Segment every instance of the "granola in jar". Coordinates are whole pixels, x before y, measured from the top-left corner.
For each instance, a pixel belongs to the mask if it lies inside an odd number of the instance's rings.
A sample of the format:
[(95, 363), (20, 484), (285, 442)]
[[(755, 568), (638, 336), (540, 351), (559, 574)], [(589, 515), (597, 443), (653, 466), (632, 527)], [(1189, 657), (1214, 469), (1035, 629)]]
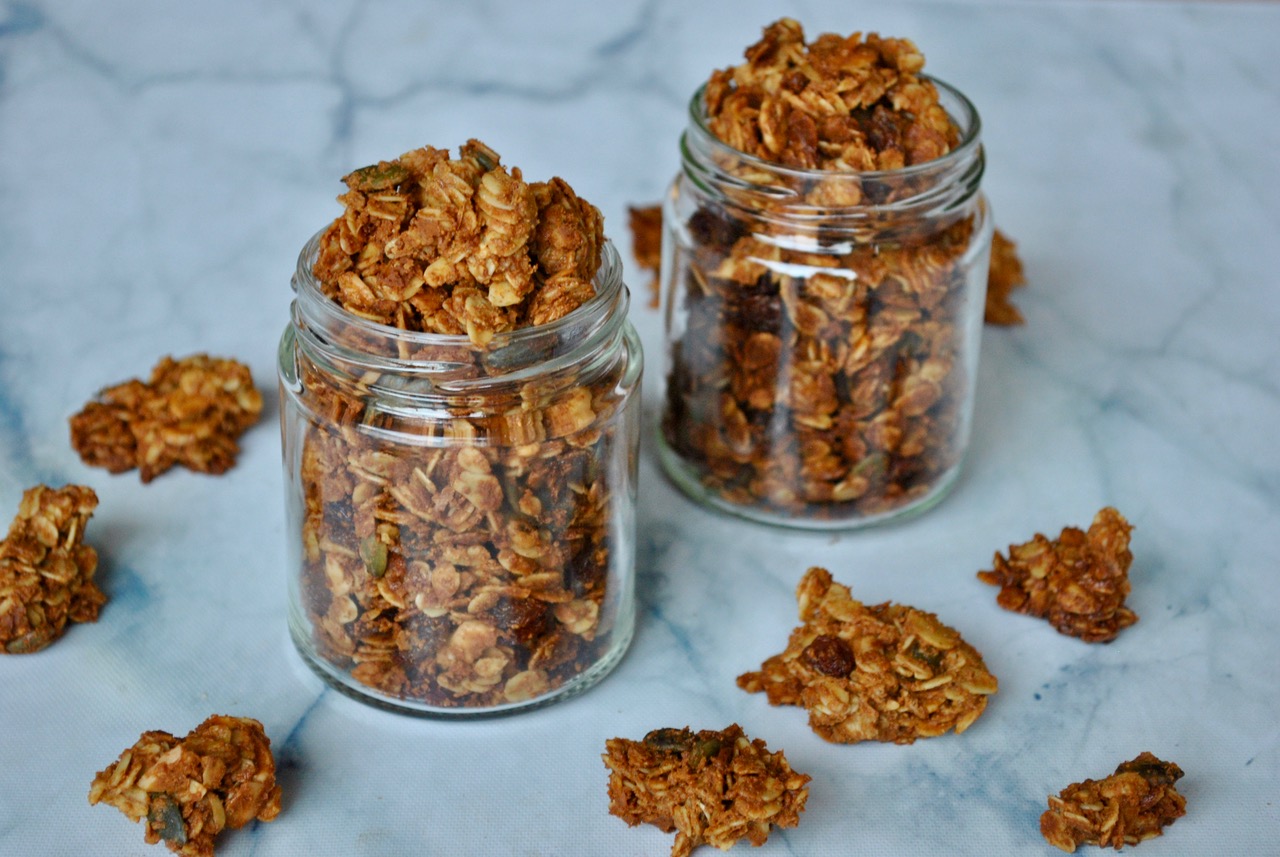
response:
[(665, 202), (663, 292), (672, 300), (667, 312), (666, 387), (660, 453), (665, 470), (684, 491), (719, 508), (763, 521), (812, 528), (857, 526), (925, 508), (942, 497), (957, 475), (968, 437), (992, 229), (980, 182), (984, 165), (976, 110), (956, 89), (922, 74), (923, 56), (908, 40), (825, 34), (808, 43), (799, 24), (785, 18), (771, 25), (739, 66), (718, 71), (694, 96), (682, 144), (683, 168)]
[(529, 184), (484, 144), (471, 140), (455, 158), (442, 149), (420, 149), (348, 175), (343, 215), (304, 249), (294, 281), (296, 300), (280, 356), (291, 551), (291, 627), (299, 650), (324, 678), (361, 699), (422, 715), (463, 715), (525, 708), (584, 689), (613, 667), (631, 638), (634, 611), (632, 571), (640, 345), (625, 316), (628, 298), (616, 252), (603, 236), (600, 214), (560, 179)]

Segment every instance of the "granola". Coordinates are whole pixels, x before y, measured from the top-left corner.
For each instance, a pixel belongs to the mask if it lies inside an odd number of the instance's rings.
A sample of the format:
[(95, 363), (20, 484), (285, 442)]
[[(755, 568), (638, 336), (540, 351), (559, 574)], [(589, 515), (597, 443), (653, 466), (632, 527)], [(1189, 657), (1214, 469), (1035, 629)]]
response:
[[(918, 201), (950, 179), (926, 166), (961, 147), (960, 129), (942, 106), (937, 84), (921, 74), (924, 58), (909, 40), (825, 34), (806, 44), (800, 24), (784, 18), (768, 27), (740, 65), (713, 73), (702, 94), (706, 128), (728, 150), (710, 149), (703, 169), (724, 179), (688, 181), (675, 201), (681, 222), (665, 227), (676, 248), (668, 292), (674, 296), (663, 432), (666, 444), (712, 497), (774, 517), (837, 520), (874, 517), (913, 505), (946, 484), (958, 465), (967, 430), (974, 324), (985, 228), (985, 210), (975, 196), (943, 213), (922, 213)], [(721, 199), (699, 188), (717, 186)], [(957, 158), (979, 157), (966, 148)]]
[(988, 697), (997, 691), (997, 680), (987, 669), (980, 654), (934, 615), (911, 607), (889, 603), (867, 606), (852, 598), (848, 587), (834, 582), (828, 570), (816, 567), (808, 569), (796, 589), (803, 624), (792, 631), (785, 651), (766, 660), (759, 671), (744, 673), (736, 682), (746, 692), (765, 692), (771, 705), (798, 705), (808, 709), (810, 726), (821, 737), (836, 744), (871, 740), (909, 744), (920, 738), (965, 731), (985, 709)]
[(135, 744), (93, 778), (88, 797), (91, 806), (101, 802), (114, 806), (134, 822), (145, 820), (145, 841), (151, 845), (163, 840), (170, 851), (187, 857), (213, 857), (215, 836), (224, 829), (242, 827), (252, 821), (272, 822), (280, 812), (281, 790), (275, 779), (275, 763), (261, 723), (249, 718), (213, 714), (181, 740), (164, 731), (145, 731)]
[[(486, 708), (522, 703), (553, 692), (600, 661), (613, 644), (620, 594), (611, 590), (623, 559), (615, 544), (620, 517), (630, 498), (615, 486), (629, 464), (618, 464), (632, 433), (623, 410), (629, 395), (626, 360), (593, 361), (590, 371), (572, 367), (547, 375), (516, 370), (519, 381), (506, 381), (511, 334), (537, 330), (569, 314), (595, 296), (603, 244), (600, 213), (561, 179), (529, 184), (484, 144), (471, 140), (453, 160), (446, 151), (426, 147), (346, 176), (345, 212), (321, 236), (318, 257), (310, 269), (320, 291), (353, 317), (381, 327), (336, 321), (323, 335), (358, 353), (397, 357), (396, 364), (360, 362), (360, 371), (343, 374), (299, 350), (299, 454), (300, 512), (299, 599), (316, 659), (384, 696), (441, 709)], [(399, 330), (458, 336), (454, 341), (396, 338)], [(431, 407), (400, 397), (417, 384), (432, 395)]]
[(1165, 826), (1185, 815), (1185, 798), (1177, 791), (1176, 782), (1184, 773), (1175, 763), (1162, 761), (1149, 752), (1143, 752), (1133, 760), (1120, 764), (1114, 774), (1101, 779), (1074, 783), (1048, 799), (1048, 808), (1041, 817), (1040, 830), (1049, 843), (1066, 852), (1072, 853), (1082, 844), (1121, 849), (1161, 835)]
[(984, 320), (987, 324), (1000, 325), (1017, 325), (1025, 323), (1022, 314), (1010, 301), (1011, 292), (1027, 284), (1022, 262), (1017, 253), (1017, 245), (997, 228), (993, 235), (984, 314)]
[(343, 178), (349, 190), (338, 198), (345, 210), (323, 234), (313, 271), (327, 295), (355, 315), (400, 329), (467, 336), (478, 345), (486, 344), (498, 333), (555, 321), (591, 298), (603, 241), (603, 217), (562, 179), (526, 183), (519, 169), (502, 166), (499, 155), (480, 141), (469, 140), (454, 159), (448, 151), (427, 146), (355, 171)]
[(1073, 527), (1065, 527), (1055, 541), (1038, 532), (1030, 542), (1010, 546), (1008, 559), (997, 552), (993, 558), (994, 569), (977, 572), (978, 579), (1001, 588), (996, 602), (1005, 609), (1046, 619), (1058, 632), (1092, 642), (1110, 642), (1125, 628), (1135, 623), (1139, 617), (1123, 603), (1131, 589), (1127, 574), (1132, 561), (1129, 544), (1132, 527), (1116, 509), (1107, 506), (1096, 514), (1087, 532)]
[(658, 275), (661, 259), (662, 209), (661, 205), (649, 205), (628, 207), (633, 256), (640, 269), (651, 274), (649, 289), (650, 295), (649, 304), (650, 308), (657, 308), (660, 302)]
[(723, 730), (660, 729), (649, 732), (641, 742), (616, 737), (606, 741), (605, 764), (609, 771), (610, 812), (633, 826), (647, 822), (666, 832), (676, 831), (671, 857), (686, 857), (699, 845), (707, 844), (725, 851), (744, 837), (755, 847), (764, 843), (773, 827), (795, 828), (808, 797), (809, 776), (792, 771), (782, 751), (769, 752), (762, 739), (748, 739), (736, 723)]
[(84, 530), (99, 501), (93, 489), (75, 484), (56, 489), (41, 485), (25, 490), (18, 512), (0, 546), (0, 653), (21, 654), (39, 651), (63, 635), (68, 622), (95, 622), (106, 598), (93, 579), (99, 559), (95, 549), (83, 543)]
[(86, 464), (118, 473), (137, 468), (144, 484), (178, 464), (199, 473), (222, 474), (234, 465), (239, 452), (238, 439), (259, 417), (264, 403), (247, 366), (234, 360), (198, 354), (176, 360), (166, 355), (153, 369), (149, 382), (133, 379), (107, 388), (70, 419), (71, 444)]

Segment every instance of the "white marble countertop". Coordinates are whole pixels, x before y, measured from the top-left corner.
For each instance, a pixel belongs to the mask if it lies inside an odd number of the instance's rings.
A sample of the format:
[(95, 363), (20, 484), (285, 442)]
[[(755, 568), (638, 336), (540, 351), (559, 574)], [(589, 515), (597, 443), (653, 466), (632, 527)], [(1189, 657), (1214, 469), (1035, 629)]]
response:
[[(1280, 839), (1280, 443), (1280, 177), (1275, 154), (1280, 145), (1280, 5), (1070, 2), (901, 4), (844, 2), (698, 4), (655, 0), (585, 3), (27, 2), (0, 3), (0, 515), (6, 524), (27, 485), (84, 482), (102, 497), (87, 537), (103, 556), (98, 577), (110, 599), (96, 624), (77, 625), (45, 653), (0, 658), (0, 854), (163, 854), (117, 811), (85, 802), (91, 777), (148, 728), (184, 733), (215, 711), (263, 721), (280, 763), (285, 807), (277, 821), (221, 835), (218, 855), (666, 855), (672, 837), (608, 815), (603, 740), (670, 725), (718, 728), (737, 721), (814, 778), (803, 822), (750, 854), (845, 855), (1054, 853), (1037, 832), (1046, 795), (1148, 749), (1183, 766), (1188, 814), (1140, 854), (1276, 853)], [(996, 223), (1018, 241), (1032, 284), (1015, 296), (1027, 325), (984, 331), (973, 449), (956, 491), (937, 508), (908, 523), (859, 533), (815, 536), (768, 529), (696, 508), (665, 482), (646, 447), (640, 484), (637, 637), (618, 669), (584, 696), (539, 711), (483, 722), (428, 722), (367, 708), (329, 689), (303, 666), (286, 633), (283, 511), (273, 358), (290, 300), (289, 278), (302, 242), (337, 213), (338, 175), (422, 144), (452, 147), (479, 136), (534, 178), (562, 175), (606, 213), (606, 229), (627, 251), (626, 205), (657, 200), (675, 169), (686, 98), (712, 69), (734, 63), (765, 23), (786, 12), (810, 32), (868, 30), (915, 39), (934, 73), (963, 89), (982, 111)], [(809, 564), (826, 565), (868, 603), (892, 599), (936, 612), (984, 653), (1001, 686), (986, 713), (966, 734), (895, 745), (829, 746), (811, 732), (800, 709), (775, 709), (734, 687), (734, 678), (780, 648), (795, 621), (794, 582)], [(102, 385), (145, 374), (159, 356), (200, 350), (248, 361), (269, 401), (234, 471), (216, 478), (175, 470), (148, 484), (83, 466), (68, 445), (67, 419)], [(1135, 523), (1131, 605), (1142, 619), (1111, 645), (1090, 646), (1000, 609), (974, 574), (1010, 543), (1088, 520), (1109, 503)], [(649, 353), (645, 407), (656, 408), (661, 318), (639, 300), (631, 310)]]

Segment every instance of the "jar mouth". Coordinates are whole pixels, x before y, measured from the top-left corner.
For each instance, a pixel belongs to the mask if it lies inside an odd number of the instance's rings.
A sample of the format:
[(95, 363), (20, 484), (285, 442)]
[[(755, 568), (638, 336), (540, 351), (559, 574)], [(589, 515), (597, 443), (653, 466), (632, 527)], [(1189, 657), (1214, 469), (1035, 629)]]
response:
[[(960, 131), (960, 141), (944, 156), (891, 170), (829, 170), (783, 165), (740, 150), (717, 138), (708, 125), (704, 83), (689, 100), (689, 124), (679, 142), (686, 175), (710, 192), (732, 197), (731, 205), (769, 220), (776, 215), (803, 221), (816, 220), (833, 227), (839, 220), (855, 225), (871, 216), (945, 210), (977, 190), (985, 168), (982, 146), (982, 123), (972, 101), (956, 88), (936, 78), (919, 75), (937, 87), (939, 104)], [(756, 210), (763, 201), (774, 211), (762, 215)], [(817, 197), (809, 194), (820, 187)]]
[[(719, 155), (731, 158), (737, 163), (751, 170), (789, 180), (787, 184), (799, 184), (820, 180), (828, 182), (846, 179), (851, 182), (895, 182), (948, 170), (954, 165), (972, 159), (981, 147), (981, 121), (975, 105), (959, 90), (938, 78), (922, 74), (920, 78), (931, 83), (937, 88), (942, 106), (960, 132), (960, 140), (947, 154), (931, 160), (888, 170), (842, 171), (786, 166), (745, 152), (724, 142), (712, 132), (708, 124), (705, 102), (706, 83), (696, 89), (688, 105), (690, 130), (696, 130), (699, 145)], [(739, 178), (741, 184), (754, 186), (764, 193), (789, 196), (793, 193), (773, 184), (762, 184)]]
[(604, 345), (620, 336), (627, 319), (629, 294), (622, 277), (623, 265), (615, 246), (607, 238), (602, 245), (601, 264), (594, 281), (597, 294), (566, 315), (548, 323), (497, 333), (484, 345), (473, 343), (468, 336), (405, 330), (354, 314), (323, 293), (312, 271), (323, 230), (315, 234), (301, 250), (292, 283), (296, 295), (291, 309), (298, 345), (315, 359), (347, 376), (364, 377), (363, 384), (395, 398), (427, 400), (432, 397), (480, 394), (495, 387), (517, 385), (535, 377), (551, 383), (562, 376), (567, 384), (579, 373), (590, 373)]

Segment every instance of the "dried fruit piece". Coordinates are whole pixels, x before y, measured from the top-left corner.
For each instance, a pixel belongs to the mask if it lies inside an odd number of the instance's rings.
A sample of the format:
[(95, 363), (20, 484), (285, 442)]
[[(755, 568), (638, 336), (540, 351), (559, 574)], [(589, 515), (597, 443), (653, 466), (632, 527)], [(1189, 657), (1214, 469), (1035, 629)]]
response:
[(1060, 633), (1081, 638), (1087, 642), (1110, 642), (1125, 628), (1135, 623), (1139, 617), (1123, 603), (1131, 589), (1127, 574), (1133, 557), (1129, 549), (1131, 526), (1115, 508), (1105, 507), (1096, 514), (1087, 532), (1071, 527), (1064, 528), (1056, 541), (1038, 533), (1027, 543), (1010, 546), (1008, 559), (996, 552), (993, 570), (980, 571), (977, 575), (983, 582), (1001, 587), (996, 602), (1005, 609), (1046, 619)]
[(1022, 262), (1017, 253), (1016, 244), (998, 229), (993, 234), (984, 316), (985, 323), (996, 325), (1018, 325), (1024, 323), (1023, 315), (1010, 301), (1011, 292), (1027, 284)]
[(257, 719), (213, 714), (181, 740), (162, 731), (147, 731), (114, 762), (95, 776), (88, 797), (91, 806), (101, 802), (114, 806), (134, 822), (145, 820), (145, 841), (151, 845), (162, 840), (172, 852), (190, 857), (213, 857), (215, 836), (224, 828), (239, 828), (254, 820), (269, 822), (279, 814), (281, 791), (275, 780), (275, 766), (268, 739)]
[(98, 563), (97, 550), (83, 543), (84, 530), (99, 501), (93, 489), (75, 484), (56, 489), (41, 485), (25, 490), (18, 512), (0, 546), (0, 653), (25, 654), (40, 651), (62, 635), (68, 622), (96, 622), (100, 608), (108, 600), (93, 579)]
[(803, 624), (792, 631), (785, 651), (766, 660), (759, 671), (742, 674), (736, 682), (746, 692), (765, 692), (771, 705), (798, 705), (808, 709), (810, 726), (820, 737), (838, 744), (874, 740), (907, 744), (921, 737), (939, 736), (950, 730), (961, 733), (985, 710), (987, 698), (997, 690), (997, 680), (987, 669), (981, 655), (934, 615), (908, 606), (886, 603), (869, 607), (853, 599), (848, 587), (834, 582), (828, 570), (810, 567), (796, 589)]
[(1118, 766), (1114, 774), (1102, 779), (1074, 783), (1048, 799), (1048, 809), (1040, 817), (1040, 830), (1049, 843), (1071, 854), (1082, 844), (1120, 849), (1163, 834), (1163, 828), (1185, 814), (1185, 799), (1176, 789), (1176, 782), (1184, 773), (1176, 764), (1162, 761), (1148, 751)]
[(687, 857), (698, 845), (709, 844), (724, 851), (743, 838), (757, 846), (764, 843), (773, 827), (796, 827), (807, 800), (809, 776), (792, 771), (782, 751), (769, 752), (763, 740), (747, 738), (736, 723), (721, 731), (662, 728), (648, 733), (641, 742), (616, 737), (608, 740), (602, 759), (609, 770), (610, 812), (632, 826), (647, 822), (666, 832), (677, 831), (671, 857)]
[(259, 418), (264, 403), (247, 366), (234, 360), (197, 354), (178, 360), (166, 356), (153, 368), (149, 382), (130, 380), (102, 390), (96, 399), (70, 419), (71, 444), (86, 464), (105, 468), (114, 474), (138, 467), (144, 484), (178, 463), (197, 472), (220, 474), (232, 467), (240, 450), (236, 440)]

